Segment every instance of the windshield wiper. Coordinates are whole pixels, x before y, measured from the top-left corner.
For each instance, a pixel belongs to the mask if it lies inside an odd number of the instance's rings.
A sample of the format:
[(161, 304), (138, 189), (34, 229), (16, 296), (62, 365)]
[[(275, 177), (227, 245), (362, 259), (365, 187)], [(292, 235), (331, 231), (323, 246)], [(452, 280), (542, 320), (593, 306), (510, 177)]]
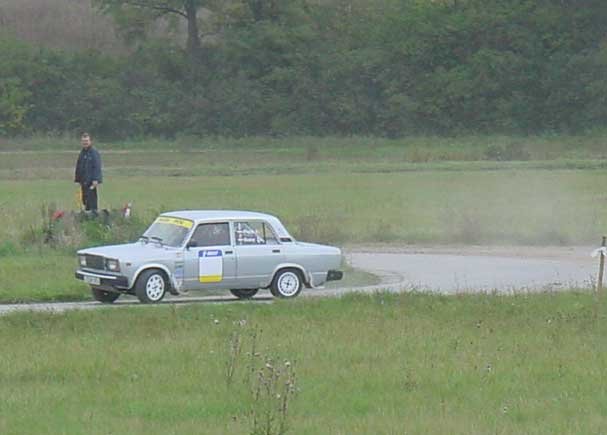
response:
[(163, 245), (163, 239), (159, 237), (153, 236), (149, 238), (156, 241), (160, 244)]
[(144, 240), (146, 244), (147, 243), (148, 243), (150, 239), (148, 236), (141, 236), (140, 235), (139, 240)]

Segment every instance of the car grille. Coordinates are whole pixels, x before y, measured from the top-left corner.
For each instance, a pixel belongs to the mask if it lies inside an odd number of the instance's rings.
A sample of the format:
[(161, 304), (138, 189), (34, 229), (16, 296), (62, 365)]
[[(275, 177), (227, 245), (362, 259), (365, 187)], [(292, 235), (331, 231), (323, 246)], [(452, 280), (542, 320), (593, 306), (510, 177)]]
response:
[(100, 256), (92, 255), (85, 255), (86, 261), (86, 267), (89, 268), (93, 269), (104, 270), (105, 268), (105, 262), (104, 257)]

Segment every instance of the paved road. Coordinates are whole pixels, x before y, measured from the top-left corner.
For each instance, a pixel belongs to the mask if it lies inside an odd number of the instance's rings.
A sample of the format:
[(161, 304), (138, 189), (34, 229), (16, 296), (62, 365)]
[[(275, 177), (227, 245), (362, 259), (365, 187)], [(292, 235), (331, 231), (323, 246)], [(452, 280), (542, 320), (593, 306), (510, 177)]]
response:
[[(374, 286), (304, 291), (302, 295), (310, 297), (339, 295), (355, 291), (370, 292), (384, 290), (397, 292), (415, 290), (452, 294), (466, 292), (489, 292), (508, 293), (526, 291), (555, 291), (573, 288), (590, 288), (594, 285), (597, 268), (597, 260), (590, 257), (591, 247), (551, 248), (499, 247), (495, 248), (475, 247), (410, 247), (402, 248), (378, 246), (346, 249), (347, 260), (355, 267), (379, 275), (382, 283)], [(76, 309), (95, 309), (108, 306), (93, 302), (62, 303), (0, 305), (0, 315), (17, 311), (48, 311), (59, 312)], [(240, 303), (231, 296), (209, 296), (205, 297), (168, 297), (162, 304), (221, 303)], [(124, 297), (110, 307), (126, 307), (140, 304), (133, 298)], [(267, 291), (262, 291), (254, 300), (259, 303), (269, 303), (272, 299)]]
[(455, 247), (457, 248), (371, 248), (350, 253), (349, 260), (353, 266), (381, 275), (382, 273), (399, 274), (402, 288), (412, 290), (431, 291), (449, 294), (468, 292), (493, 292), (502, 293), (526, 291), (552, 291), (575, 288), (590, 288), (594, 286), (599, 261), (590, 257), (591, 247), (557, 248), (511, 248)]

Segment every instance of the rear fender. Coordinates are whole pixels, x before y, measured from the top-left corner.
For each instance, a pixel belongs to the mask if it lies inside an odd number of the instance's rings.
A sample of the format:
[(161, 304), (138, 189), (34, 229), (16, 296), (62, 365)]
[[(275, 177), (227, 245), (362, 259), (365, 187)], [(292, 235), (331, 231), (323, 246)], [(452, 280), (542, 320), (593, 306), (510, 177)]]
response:
[(280, 270), (287, 269), (295, 269), (299, 270), (304, 278), (304, 283), (306, 287), (310, 287), (312, 282), (311, 276), (309, 274), (305, 269), (305, 268), (300, 265), (293, 263), (283, 263), (276, 267), (273, 273), (272, 272), (272, 277), (270, 281), (266, 287), (269, 287), (273, 282), (276, 275)]

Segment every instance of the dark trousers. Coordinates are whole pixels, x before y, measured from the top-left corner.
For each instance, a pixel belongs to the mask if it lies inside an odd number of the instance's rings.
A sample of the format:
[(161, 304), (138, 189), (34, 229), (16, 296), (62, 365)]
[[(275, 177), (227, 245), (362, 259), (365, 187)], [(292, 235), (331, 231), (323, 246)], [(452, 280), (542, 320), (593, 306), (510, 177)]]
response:
[(84, 206), (86, 211), (91, 211), (96, 213), (98, 209), (98, 197), (97, 188), (91, 190), (91, 183), (86, 184), (81, 184), (82, 200)]

